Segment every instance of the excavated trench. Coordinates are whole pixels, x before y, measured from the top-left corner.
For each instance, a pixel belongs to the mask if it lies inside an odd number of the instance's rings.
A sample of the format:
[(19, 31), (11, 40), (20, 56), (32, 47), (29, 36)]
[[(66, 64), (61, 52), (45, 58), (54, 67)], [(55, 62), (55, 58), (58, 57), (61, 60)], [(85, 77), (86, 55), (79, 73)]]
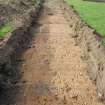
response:
[[(72, 8), (71, 8), (62, 0), (45, 0), (45, 2), (42, 1), (36, 10), (30, 14), (30, 25), (21, 27), (13, 31), (11, 36), (7, 42), (3, 46), (0, 50), (0, 105), (103, 105), (98, 99), (96, 91), (98, 91), (98, 96), (103, 101), (105, 92), (104, 91), (104, 50), (103, 45), (102, 47), (98, 41), (96, 41), (94, 31), (87, 26), (86, 24), (81, 21)], [(92, 82), (88, 77), (87, 72), (96, 85), (97, 89)]]

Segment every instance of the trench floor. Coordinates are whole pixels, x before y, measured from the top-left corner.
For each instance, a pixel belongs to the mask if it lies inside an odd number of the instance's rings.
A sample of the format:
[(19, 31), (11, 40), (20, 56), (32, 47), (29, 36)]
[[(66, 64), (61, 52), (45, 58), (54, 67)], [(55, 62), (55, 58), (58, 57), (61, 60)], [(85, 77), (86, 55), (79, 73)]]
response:
[(71, 36), (73, 33), (72, 29), (69, 25), (67, 20), (66, 20), (64, 15), (64, 11), (61, 6), (61, 1), (59, 0), (45, 0), (44, 7), (41, 15), (38, 21), (39, 26), (37, 30), (33, 27), (33, 31), (35, 32), (30, 48), (22, 55), (22, 59), (24, 59), (24, 61), (22, 64), (21, 68), (20, 68), (23, 74), (21, 79), (22, 85), (21, 82), (18, 88), (19, 93), (12, 93), (17, 95), (12, 98), (16, 101), (12, 104), (7, 104), (10, 105), (103, 105), (98, 99), (97, 97), (96, 88), (95, 86), (89, 78), (87, 74), (88, 64), (81, 59), (81, 58), (84, 54), (82, 50), (79, 46), (76, 45), (74, 40)]

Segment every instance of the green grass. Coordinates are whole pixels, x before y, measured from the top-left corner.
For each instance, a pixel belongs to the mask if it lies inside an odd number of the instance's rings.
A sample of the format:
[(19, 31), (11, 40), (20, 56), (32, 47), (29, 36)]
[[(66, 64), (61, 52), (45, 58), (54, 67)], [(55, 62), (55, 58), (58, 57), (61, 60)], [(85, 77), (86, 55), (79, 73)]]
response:
[(0, 30), (0, 37), (4, 37), (7, 33), (12, 31), (12, 28), (10, 24), (7, 24), (3, 26)]
[(84, 1), (82, 0), (66, 0), (68, 3), (69, 4), (73, 6), (75, 10), (79, 13), (80, 17), (89, 25), (97, 31), (101, 36), (105, 37), (105, 2), (94, 2), (95, 0)]

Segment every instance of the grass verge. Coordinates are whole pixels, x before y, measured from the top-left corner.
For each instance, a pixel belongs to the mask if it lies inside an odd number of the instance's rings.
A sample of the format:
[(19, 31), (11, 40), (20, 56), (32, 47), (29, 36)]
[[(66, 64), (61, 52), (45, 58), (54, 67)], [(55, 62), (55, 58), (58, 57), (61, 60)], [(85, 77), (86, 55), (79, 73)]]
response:
[(10, 24), (8, 24), (10, 23), (6, 24), (1, 28), (0, 29), (0, 37), (3, 38), (7, 33), (12, 31), (12, 28)]
[(105, 2), (95, 2), (95, 0), (66, 0), (68, 4), (72, 5), (74, 8), (79, 14), (82, 19), (90, 26), (95, 29), (97, 33), (98, 33), (103, 37), (105, 38)]

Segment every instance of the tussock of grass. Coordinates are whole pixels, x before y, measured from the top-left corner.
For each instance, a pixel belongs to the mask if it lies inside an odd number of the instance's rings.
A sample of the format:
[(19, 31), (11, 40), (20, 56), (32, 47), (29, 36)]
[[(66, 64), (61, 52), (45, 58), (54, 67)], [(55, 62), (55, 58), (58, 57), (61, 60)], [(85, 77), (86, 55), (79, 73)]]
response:
[(75, 10), (79, 13), (81, 18), (89, 25), (95, 29), (100, 35), (101, 33), (101, 36), (105, 37), (105, 2), (95, 2), (95, 0), (94, 1), (92, 0), (66, 0), (69, 4), (73, 6)]
[(4, 25), (1, 29), (0, 27), (0, 37), (4, 37), (8, 32), (11, 32), (12, 28), (10, 24), (8, 24)]

